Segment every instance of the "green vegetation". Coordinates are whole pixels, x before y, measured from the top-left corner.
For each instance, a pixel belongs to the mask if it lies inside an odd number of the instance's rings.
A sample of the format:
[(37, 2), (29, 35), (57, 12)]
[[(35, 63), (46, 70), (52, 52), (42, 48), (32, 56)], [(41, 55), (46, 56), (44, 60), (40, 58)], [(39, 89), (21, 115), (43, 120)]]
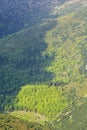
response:
[[(48, 43), (48, 47), (45, 52), (45, 54), (51, 55), (55, 55), (55, 57), (53, 61), (50, 65), (50, 66), (46, 68), (48, 72), (54, 73), (55, 74), (55, 78), (54, 76), (53, 81), (54, 83), (59, 81), (62, 82), (66, 83), (78, 81), (82, 80), (84, 78), (84, 74), (87, 74), (85, 70), (85, 66), (87, 62), (86, 59), (86, 52), (87, 46), (86, 42), (87, 34), (85, 31), (85, 29), (87, 28), (86, 24), (86, 21), (83, 21), (79, 19), (75, 18), (75, 14), (71, 14), (69, 15), (63, 16), (56, 20), (57, 24), (54, 28), (46, 33), (45, 38), (46, 43)], [(83, 70), (85, 71), (83, 74)], [(85, 26), (86, 28), (83, 28)], [(85, 32), (85, 36), (84, 33), (84, 31)], [(81, 23), (81, 28), (80, 26)], [(84, 56), (84, 60), (83, 58)]]
[[(14, 0), (8, 2), (8, 0), (3, 0), (2, 2), (1, 0), (0, 7), (0, 38), (4, 37), (5, 36), (21, 30), (25, 28), (29, 27), (35, 24), (36, 25), (37, 23), (41, 23), (44, 18), (45, 18), (45, 19), (49, 17), (49, 12), (51, 9), (52, 4), (51, 0), (49, 5), (48, 3), (50, 2), (46, 0), (44, 2), (37, 0), (38, 1), (32, 0), (31, 0), (30, 4), (28, 0), (25, 1), (27, 2), (22, 1), (19, 5), (19, 2), (18, 1), (14, 1)], [(37, 5), (39, 1), (39, 5), (37, 7)]]
[[(75, 82), (82, 82), (87, 76), (87, 71), (85, 71), (85, 68), (87, 61), (86, 55), (87, 51), (87, 46), (86, 42), (87, 36), (87, 27), (86, 22), (85, 15), (83, 20), (83, 15), (86, 11), (86, 8), (84, 12), (84, 10), (81, 11), (84, 13), (81, 13), (80, 18), (78, 15), (79, 11), (75, 13), (75, 12), (68, 15), (62, 16), (53, 20), (50, 19), (48, 22), (45, 22), (37, 27), (36, 26), (32, 26), (31, 28), (26, 29), (0, 40), (0, 105), (1, 103), (0, 108), (1, 111), (6, 110), (8, 110), (13, 103), (16, 96), (19, 92), (21, 88), (21, 86), (23, 86), (27, 84), (47, 84), (50, 86), (54, 86), (65, 85), (66, 83)], [(82, 15), (82, 20), (81, 18)]]
[[(85, 80), (85, 81), (81, 83), (77, 82), (74, 82), (66, 85), (61, 88), (62, 87), (56, 87), (50, 86), (52, 87), (42, 86), (34, 86), (32, 85), (24, 86), (18, 95), (16, 99), (18, 102), (17, 104), (15, 103), (18, 108), (25, 106), (24, 109), (27, 111), (16, 110), (18, 111), (11, 112), (11, 116), (12, 115), (21, 119), (25, 121), (30, 121), (39, 123), (44, 125), (53, 130), (64, 130), (65, 127), (65, 130), (69, 130), (69, 128), (69, 127), (71, 128), (70, 130), (74, 130), (72, 129), (78, 130), (84, 126), (85, 129), (86, 127), (86, 125), (84, 125), (87, 119), (86, 111), (87, 101), (86, 103), (87, 91), (87, 80)], [(28, 111), (28, 106), (32, 107), (33, 112)], [(45, 101), (46, 97), (48, 101), (50, 101), (51, 106), (46, 104), (48, 104), (49, 103)], [(40, 114), (40, 109), (41, 107), (42, 115), (38, 114), (38, 111)], [(63, 110), (60, 112), (59, 111), (61, 108), (62, 105)], [(71, 121), (71, 117), (73, 116), (73, 118), (74, 122)], [(44, 101), (46, 105), (45, 107), (44, 105)], [(52, 102), (54, 100), (57, 102)], [(39, 102), (39, 106), (37, 105)], [(48, 112), (47, 114), (47, 110), (49, 110)], [(46, 116), (44, 115), (42, 114), (46, 114)], [(63, 107), (66, 106), (67, 104), (67, 107)], [(78, 119), (78, 124), (77, 122)], [(52, 110), (53, 108), (53, 112)], [(51, 116), (50, 114), (51, 112)], [(26, 96), (23, 96), (24, 95)], [(42, 105), (44, 106), (41, 106)]]
[(40, 125), (37, 123), (30, 122), (26, 123), (21, 120), (19, 120), (19, 119), (9, 115), (10, 114), (0, 114), (0, 130), (49, 130), (49, 129), (41, 125)]
[[(19, 130), (19, 125), (21, 130), (25, 128), (31, 130), (48, 130), (48, 128), (54, 130), (86, 130), (87, 128), (86, 121), (87, 123), (87, 112), (86, 108), (87, 104), (87, 72), (86, 68), (87, 62), (87, 11), (86, 7), (85, 7), (80, 4), (76, 5), (72, 6), (71, 10), (68, 14), (67, 10), (71, 8), (63, 9), (62, 12), (59, 16), (55, 15), (53, 18), (51, 17), (46, 21), (41, 23), (39, 22), (33, 26), (8, 36), (0, 40), (0, 112), (8, 112), (11, 116), (2, 114), (0, 116), (0, 126), (0, 130), (8, 130), (12, 129), (16, 130), (15, 124), (9, 125), (13, 119), (12, 115), (18, 117), (14, 119), (19, 123), (17, 129)], [(78, 6), (78, 11), (77, 9), (73, 10)], [(28, 124), (24, 123), (25, 120)], [(46, 129), (44, 125), (48, 127)], [(21, 119), (21, 121), (18, 120)]]
[(56, 118), (54, 122), (53, 120), (53, 122), (55, 129), (56, 130), (74, 130), (72, 129), (77, 130), (87, 130), (87, 122), (86, 124), (87, 120), (87, 113), (86, 115), (87, 111), (87, 98), (85, 99), (81, 99), (79, 100), (80, 104), (80, 106), (73, 106), (71, 110), (70, 111), (66, 111), (59, 116), (61, 117)]
[[(52, 60), (54, 58), (46, 56), (42, 56), (42, 52), (45, 50), (46, 46), (46, 44), (43, 39), (44, 35), (46, 31), (54, 26), (55, 26), (55, 22), (52, 22), (52, 23), (40, 27), (36, 27), (32, 29), (28, 29), (13, 35), (1, 40), (0, 43), (0, 49), (1, 47), (0, 56), (0, 86), (1, 106), (0, 104), (1, 108), (0, 109), (3, 110), (4, 104), (11, 104), (12, 100), (18, 92), (20, 89), (20, 87), (29, 83), (35, 84), (36, 83), (38, 84), (42, 82), (47, 82), (52, 79), (52, 74), (47, 72), (45, 69), (45, 66), (48, 66)], [(40, 29), (40, 33), (39, 31)]]
[(56, 115), (56, 113), (60, 113), (63, 109), (67, 107), (67, 100), (63, 95), (62, 91), (60, 90), (58, 89), (60, 88), (46, 86), (42, 85), (43, 86), (39, 85), (39, 86), (28, 85), (28, 86), (23, 87), (20, 91), (15, 100), (14, 104), (15, 110), (27, 110), (32, 111), (46, 115), (49, 117), (55, 117)]
[(11, 112), (9, 114), (22, 120), (28, 122), (38, 123), (44, 125), (46, 124), (44, 123), (49, 121), (49, 120), (47, 116), (34, 112), (32, 112), (24, 110), (20, 110), (18, 111), (19, 110)]

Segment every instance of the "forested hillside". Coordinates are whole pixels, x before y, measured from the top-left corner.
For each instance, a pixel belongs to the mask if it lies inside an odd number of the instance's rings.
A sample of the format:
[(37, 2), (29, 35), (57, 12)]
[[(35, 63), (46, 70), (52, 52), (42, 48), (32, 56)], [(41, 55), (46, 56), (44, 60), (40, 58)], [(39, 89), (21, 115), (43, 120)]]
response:
[[(82, 0), (84, 1), (79, 0), (73, 1), (75, 0), (54, 1), (46, 0), (42, 2), (38, 0), (37, 2), (32, 0), (30, 1), (26, 0), (24, 4), (23, 1), (18, 2), (17, 0), (13, 1), (7, 5), (8, 0), (1, 2), (0, 15), (3, 15), (0, 19), (0, 37), (2, 37), (0, 40), (0, 111), (8, 113), (6, 121), (5, 120), (5, 115), (1, 113), (0, 118), (1, 122), (0, 127), (1, 130), (5, 129), (14, 128), (15, 124), (10, 125), (13, 127), (7, 127), (11, 122), (12, 118), (17, 117), (16, 119), (20, 126), (18, 130), (25, 126), (27, 127), (26, 123), (30, 124), (32, 128), (29, 128), (29, 130), (40, 130), (78, 130), (86, 130), (87, 128), (86, 124), (87, 120), (86, 108), (87, 104), (87, 0)], [(20, 120), (26, 122), (25, 125), (21, 124)], [(6, 15), (7, 9), (11, 14)], [(3, 123), (3, 120), (8, 123), (7, 124)], [(43, 5), (46, 5), (43, 9)]]
[(26, 28), (30, 26), (39, 23), (37, 22), (41, 22), (45, 19), (48, 19), (49, 17), (49, 13), (52, 8), (52, 6), (55, 6), (56, 4), (60, 4), (64, 2), (66, 0), (56, 0), (58, 1), (52, 0), (54, 1), (48, 0), (43, 0), (45, 1), (37, 0), (10, 0), (12, 1), (8, 0), (1, 0), (0, 3), (0, 38), (6, 35), (11, 34), (20, 30), (24, 28)]

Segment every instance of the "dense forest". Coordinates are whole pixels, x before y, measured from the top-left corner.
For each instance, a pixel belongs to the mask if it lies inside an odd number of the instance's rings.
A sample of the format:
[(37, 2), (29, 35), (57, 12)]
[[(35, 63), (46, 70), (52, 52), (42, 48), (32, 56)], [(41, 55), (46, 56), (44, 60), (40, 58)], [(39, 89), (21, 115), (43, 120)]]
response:
[[(87, 123), (86, 105), (87, 107), (87, 44), (87, 4), (86, 0), (80, 1), (81, 0), (71, 1), (65, 0), (61, 2), (59, 0), (52, 2), (49, 0), (45, 0), (44, 2), (36, 1), (38, 2), (30, 1), (26, 0), (25, 4), (19, 2), (15, 0), (7, 5), (8, 0), (6, 2), (2, 1), (0, 7), (0, 70), (0, 112), (2, 112), (0, 115), (0, 130), (6, 130), (10, 129), (17, 130), (21, 129), (32, 130), (83, 130), (87, 129), (86, 121)], [(46, 5), (44, 9), (41, 6)], [(16, 15), (16, 10), (18, 12)], [(17, 122), (19, 124), (16, 126)], [(6, 13), (8, 12), (13, 14)], [(30, 8), (26, 7), (29, 6)]]
[(48, 0), (41, 1), (41, 0), (13, 0), (12, 1), (6, 0), (1, 0), (0, 3), (0, 38), (4, 36), (8, 35), (21, 30), (24, 28), (26, 28), (35, 24), (40, 23), (44, 20), (44, 19), (49, 18), (49, 12), (53, 6), (55, 6), (57, 4), (59, 5), (65, 1), (66, 0), (58, 0), (54, 1)]

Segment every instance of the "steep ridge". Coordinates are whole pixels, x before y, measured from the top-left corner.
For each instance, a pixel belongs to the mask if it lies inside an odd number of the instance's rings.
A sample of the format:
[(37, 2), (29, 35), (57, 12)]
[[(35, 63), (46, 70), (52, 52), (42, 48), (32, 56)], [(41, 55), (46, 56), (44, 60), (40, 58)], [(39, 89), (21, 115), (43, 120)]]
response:
[[(86, 4), (85, 0), (81, 1), (81, 0), (52, 0), (54, 1), (48, 0), (43, 0), (45, 1), (37, 0), (38, 1), (32, 0), (24, 0), (26, 1), (20, 0), (21, 1), (15, 0), (11, 0), (13, 1), (7, 0), (1, 0), (0, 3), (0, 38), (9, 34), (11, 34), (20, 30), (26, 27), (27, 29), (27, 26), (30, 26), (47, 19), (50, 17), (54, 17), (54, 14), (61, 14), (62, 11), (60, 10), (68, 7), (71, 5), (77, 5), (77, 3), (80, 4), (82, 4), (86, 6)], [(53, 14), (51, 13), (54, 9), (54, 13)], [(64, 3), (66, 4), (63, 4)]]
[[(87, 127), (84, 123), (87, 121), (86, 108), (87, 104), (86, 100), (87, 92), (87, 68), (86, 70), (87, 62), (87, 23), (86, 25), (87, 19), (87, 0), (79, 1), (81, 0), (74, 1), (67, 1), (62, 4), (57, 6), (57, 4), (51, 8), (49, 15), (49, 19), (46, 15), (45, 20), (38, 22), (31, 26), (31, 27), (27, 25), (27, 27), (20, 31), (8, 36), (1, 39), (0, 42), (0, 111), (12, 112), (15, 117), (19, 113), (18, 117), (23, 120), (31, 121), (27, 119), (30, 118), (26, 116), (26, 113), (31, 114), (32, 112), (35, 113), (45, 114), (48, 120), (44, 121), (44, 125), (48, 127), (53, 130), (53, 129), (58, 130), (69, 130), (67, 129), (73, 130), (86, 129)], [(26, 111), (22, 117), (20, 112)], [(78, 119), (78, 123), (75, 123), (77, 119)], [(81, 117), (78, 116), (80, 112)], [(83, 116), (85, 117), (83, 120)]]
[(38, 84), (43, 83), (51, 85), (57, 86), (62, 84), (63, 85), (70, 82), (80, 82), (84, 80), (87, 76), (87, 72), (85, 71), (86, 63), (86, 39), (87, 35), (86, 16), (86, 7), (82, 6), (80, 7), (82, 8), (75, 12), (68, 14), (64, 16), (60, 16), (59, 18), (51, 19), (47, 22), (45, 22), (37, 27), (36, 26), (32, 26), (32, 27), (21, 31), (5, 38), (0, 41), (0, 49), (1, 47), (0, 56), (0, 89), (1, 89), (0, 93), (2, 105), (1, 104), (1, 109), (3, 109), (3, 104), (7, 104), (4, 102), (5, 98), (7, 103), (11, 104), (11, 99), (13, 96), (13, 99), (20, 89), (20, 87), (29, 83), (32, 84)]
[(19, 30), (20, 30), (28, 26), (30, 26), (36, 24), (37, 22), (41, 22), (44, 19), (49, 17), (49, 13), (51, 9), (52, 6), (58, 4), (60, 4), (65, 1), (63, 0), (62, 1), (60, 0), (57, 1), (53, 0), (54, 1), (48, 0), (43, 1), (39, 0), (35, 1), (36, 0), (11, 0), (13, 1), (7, 0), (1, 0), (0, 3), (0, 38), (8, 34), (10, 34), (18, 31)]

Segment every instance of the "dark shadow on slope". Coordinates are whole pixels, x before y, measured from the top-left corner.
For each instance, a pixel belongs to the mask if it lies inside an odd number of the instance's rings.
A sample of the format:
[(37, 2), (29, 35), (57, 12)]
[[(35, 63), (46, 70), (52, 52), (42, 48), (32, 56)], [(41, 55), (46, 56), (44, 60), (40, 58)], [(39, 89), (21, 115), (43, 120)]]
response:
[(54, 21), (55, 22), (50, 22), (42, 26), (34, 27), (32, 29), (28, 29), (15, 34), (12, 35), (14, 36), (10, 36), (2, 40), (1, 39), (0, 46), (0, 87), (0, 109), (1, 111), (6, 110), (13, 110), (12, 106), (13, 106), (12, 102), (15, 97), (19, 92), (20, 91), (20, 87), (25, 85), (28, 84), (39, 84), (46, 83), (50, 82), (53, 78), (54, 76), (53, 74), (46, 71), (46, 67), (50, 65), (54, 58), (54, 56), (43, 55), (43, 53), (46, 49), (47, 47), (47, 43), (45, 43), (45, 39), (44, 39), (46, 32), (50, 30), (56, 26), (56, 22)]
[(18, 31), (28, 26), (35, 25), (33, 24), (39, 23), (44, 19), (48, 19), (50, 17), (49, 13), (52, 9), (54, 6), (58, 4), (59, 5), (65, 2), (67, 0), (60, 0), (54, 1), (50, 0), (46, 1), (48, 0), (40, 1), (42, 0), (31, 0), (33, 1), (27, 0), (25, 1), (21, 0), (23, 1), (19, 1), (13, 0), (8, 2), (8, 0), (0, 0), (0, 38), (1, 38), (8, 35)]

